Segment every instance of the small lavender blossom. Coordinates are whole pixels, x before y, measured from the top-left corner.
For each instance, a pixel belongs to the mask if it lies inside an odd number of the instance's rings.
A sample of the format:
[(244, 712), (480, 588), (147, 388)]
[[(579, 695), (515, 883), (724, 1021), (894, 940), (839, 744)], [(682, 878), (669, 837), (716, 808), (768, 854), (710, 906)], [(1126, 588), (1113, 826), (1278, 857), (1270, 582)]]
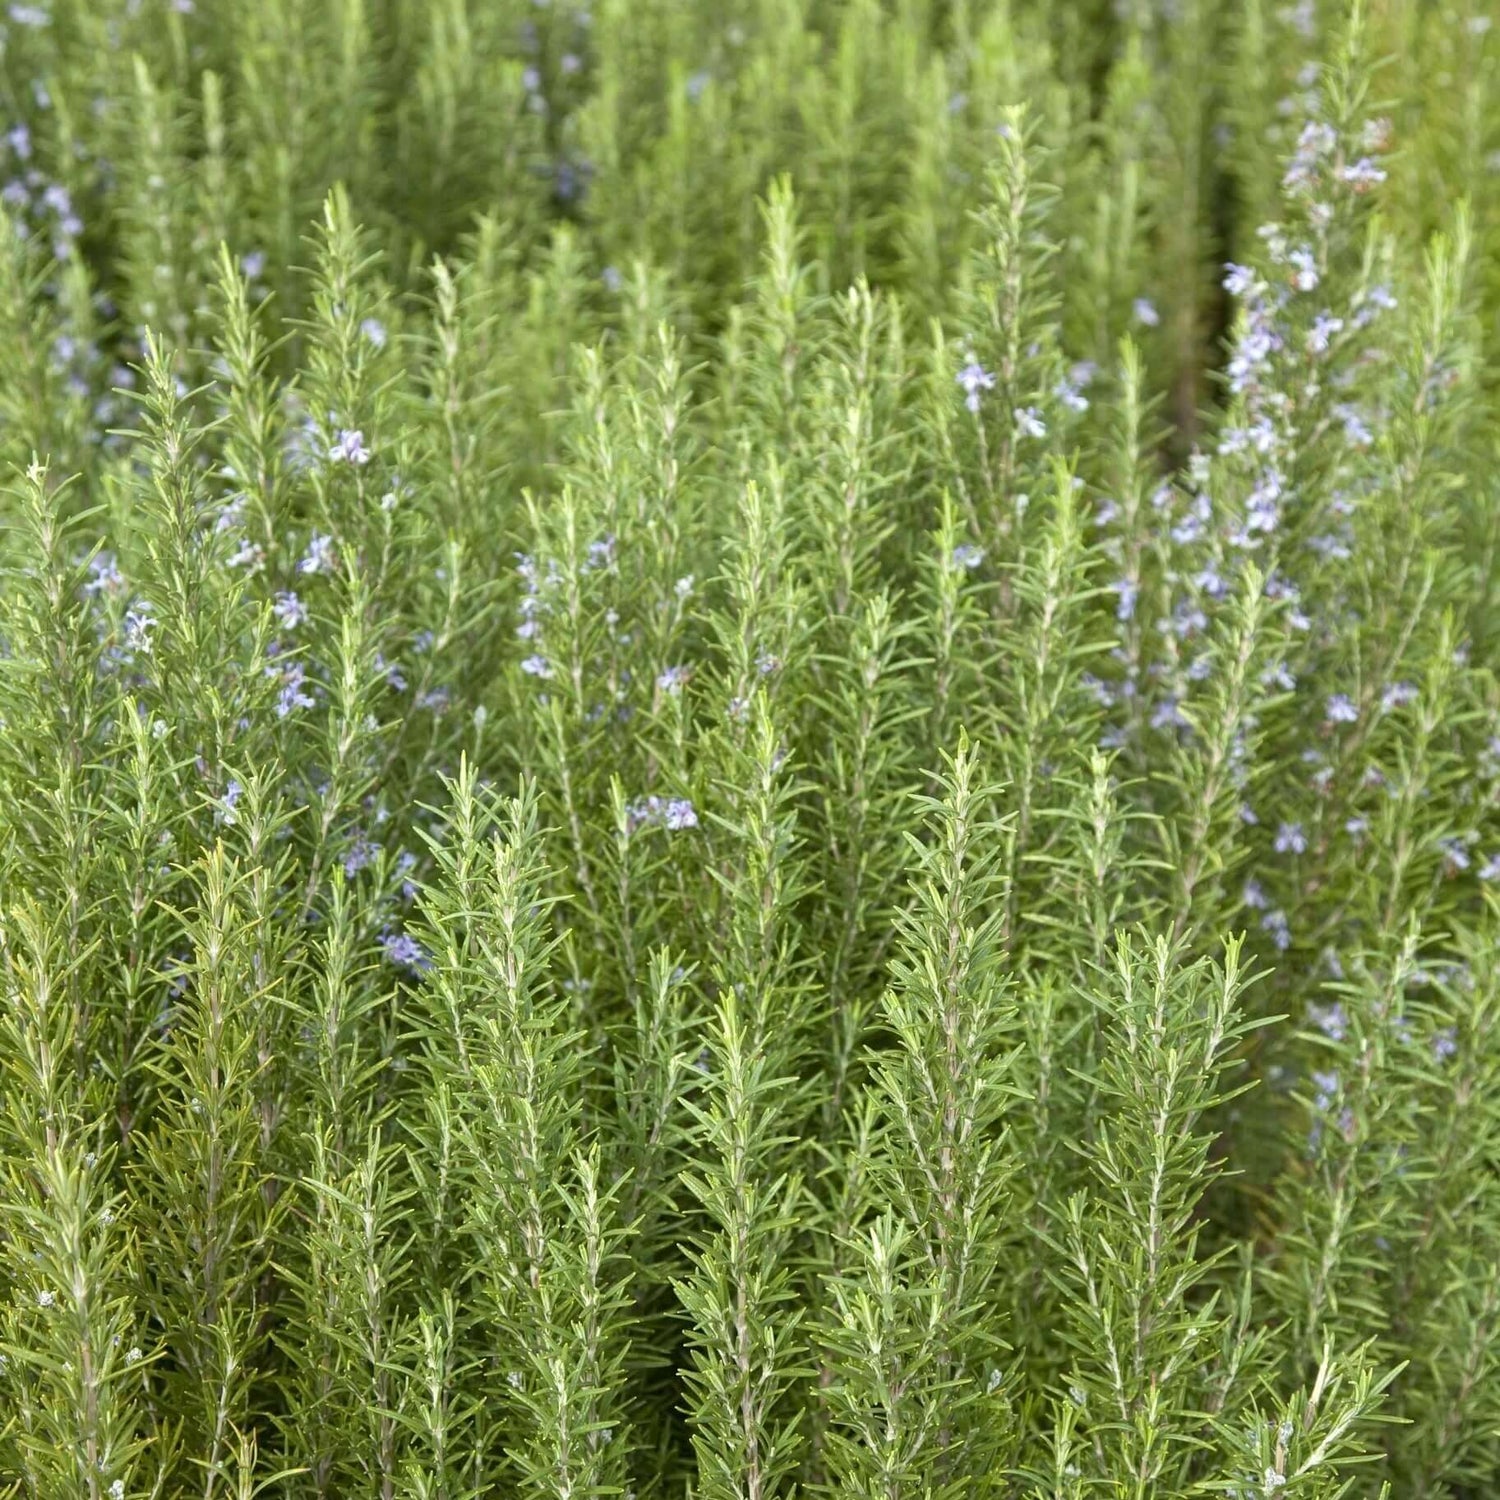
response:
[(1260, 926), (1267, 933), (1278, 950), (1284, 952), (1290, 948), (1292, 939), (1288, 920), (1285, 913), (1278, 908), (1264, 913)]
[(1088, 410), (1090, 403), (1081, 390), (1071, 379), (1065, 378), (1056, 383), (1053, 394), (1060, 404), (1077, 414)]
[(1307, 347), (1310, 353), (1317, 354), (1326, 353), (1333, 338), (1345, 328), (1344, 320), (1324, 312), (1317, 315), (1307, 338)]
[(960, 570), (974, 570), (981, 566), (985, 558), (985, 548), (972, 544), (967, 543), (956, 546), (953, 550), (951, 560), (953, 568)]
[(1438, 840), (1438, 846), (1442, 853), (1446, 872), (1451, 875), (1459, 874), (1470, 868), (1471, 858), (1464, 840), (1457, 836), (1450, 836)]
[(1321, 1112), (1327, 1111), (1332, 1105), (1337, 1097), (1339, 1089), (1339, 1078), (1336, 1072), (1319, 1070), (1313, 1072), (1311, 1076), (1315, 1087), (1314, 1108)]
[(363, 338), (376, 349), (382, 349), (386, 346), (388, 339), (388, 333), (384, 323), (374, 317), (367, 317), (360, 323), (360, 332)]
[(90, 577), (88, 582), (83, 585), (83, 592), (87, 595), (95, 595), (101, 593), (116, 593), (124, 586), (124, 578), (112, 553), (104, 552), (95, 557), (90, 565)]
[(1456, 1030), (1451, 1027), (1440, 1029), (1434, 1036), (1432, 1042), (1432, 1052), (1435, 1060), (1439, 1062), (1449, 1061), (1459, 1051)]
[(1118, 580), (1111, 586), (1117, 596), (1116, 619), (1121, 622), (1130, 621), (1134, 615), (1139, 593), (1138, 585), (1131, 579), (1123, 578)]
[(1257, 879), (1250, 877), (1245, 881), (1242, 892), (1242, 902), (1247, 907), (1256, 910), (1266, 910), (1269, 906), (1269, 902), (1263, 888)]
[(1360, 412), (1347, 403), (1337, 403), (1334, 408), (1334, 414), (1342, 422), (1346, 439), (1355, 448), (1367, 448), (1374, 443), (1374, 435)]
[(283, 628), (290, 630), (296, 628), (308, 618), (306, 609), (296, 593), (291, 591), (283, 591), (276, 594), (272, 609), (273, 614)]
[(1309, 1020), (1332, 1041), (1339, 1042), (1346, 1038), (1348, 1026), (1348, 1017), (1342, 1004), (1336, 1002), (1328, 1005), (1310, 1003), (1308, 1007)]
[(1300, 822), (1281, 822), (1275, 835), (1273, 847), (1276, 853), (1291, 853), (1300, 854), (1306, 851), (1307, 847), (1306, 835)]
[(1132, 307), (1133, 316), (1140, 325), (1147, 328), (1155, 328), (1159, 326), (1161, 320), (1160, 315), (1153, 301), (1149, 298), (1139, 297), (1134, 300)]
[(544, 656), (534, 654), (522, 660), (520, 664), (521, 670), (526, 674), (543, 680), (552, 678), (554, 674), (552, 666)]
[(51, 16), (46, 10), (39, 6), (18, 3), (10, 6), (9, 17), (15, 24), (29, 28), (43, 28), (50, 24)]
[(298, 564), (298, 572), (305, 575), (332, 573), (334, 564), (333, 555), (333, 540), (331, 536), (315, 532), (310, 539), (307, 551)]
[(1175, 695), (1167, 694), (1153, 709), (1150, 721), (1152, 729), (1190, 728), (1191, 724), (1182, 711), (1178, 699)]
[(407, 934), (384, 934), (380, 940), (386, 961), (397, 967), (423, 973), (432, 967), (432, 962), (419, 942)]
[(336, 462), (342, 462), (358, 467), (368, 464), (372, 455), (365, 443), (362, 431), (353, 429), (342, 429), (337, 439), (329, 450), (329, 458)]
[(259, 250), (252, 250), (241, 257), (240, 265), (243, 273), (248, 280), (253, 281), (259, 280), (266, 270), (267, 258), (264, 252)]
[(965, 392), (965, 403), (968, 410), (973, 413), (979, 413), (982, 392), (992, 390), (995, 385), (995, 376), (976, 361), (972, 360), (957, 373), (956, 380)]
[(1418, 698), (1418, 689), (1413, 683), (1401, 681), (1390, 685), (1383, 692), (1381, 702), (1382, 711), (1387, 713), (1410, 704)]
[(150, 633), (158, 625), (156, 619), (147, 612), (140, 609), (127, 610), (124, 620), (126, 635), (126, 648), (134, 652), (147, 655), (152, 652), (153, 644)]
[(227, 784), (224, 795), (219, 802), (214, 821), (230, 826), (236, 825), (237, 819), (237, 807), (243, 792), (243, 787), (237, 779), (231, 779)]
[(1226, 264), (1222, 286), (1229, 295), (1236, 298), (1243, 297), (1251, 292), (1256, 282), (1255, 274), (1250, 268), (1230, 262)]
[(1500, 853), (1491, 856), (1482, 864), (1477, 873), (1479, 879), (1488, 882), (1500, 881)]
[(648, 827), (664, 827), (672, 832), (698, 827), (697, 814), (691, 802), (686, 799), (665, 799), (652, 795), (628, 805), (626, 809), (627, 827), (632, 831)]
[(1097, 362), (1086, 359), (1074, 363), (1069, 367), (1068, 378), (1072, 384), (1081, 390), (1090, 386), (1098, 374), (1099, 368)]
[(1377, 165), (1373, 159), (1367, 156), (1341, 167), (1337, 174), (1341, 181), (1351, 186), (1356, 193), (1364, 193), (1386, 181), (1387, 175), (1386, 171)]
[(1325, 709), (1327, 720), (1332, 723), (1352, 724), (1358, 721), (1359, 715), (1358, 708), (1352, 699), (1346, 694), (1338, 693), (1328, 697)]
[(1293, 269), (1292, 284), (1298, 292), (1310, 292), (1318, 286), (1320, 278), (1315, 259), (1311, 251), (1305, 248), (1298, 248), (1290, 252), (1288, 260)]
[(667, 802), (663, 815), (666, 828), (672, 831), (677, 831), (698, 827), (697, 814), (691, 802), (686, 799), (672, 799)]
[[(285, 718), (298, 709), (315, 707), (315, 699), (305, 690), (306, 675), (304, 667), (299, 663), (293, 662), (277, 674), (281, 676), (282, 682), (276, 709), (278, 717)], [(277, 668), (271, 668), (273, 673), (277, 673)]]
[(1046, 437), (1047, 429), (1040, 412), (1034, 407), (1016, 409), (1015, 418), (1018, 431), (1024, 436), (1038, 439)]
[(675, 665), (667, 668), (656, 677), (656, 686), (662, 693), (678, 694), (690, 676), (690, 668), (680, 665)]
[(371, 841), (364, 834), (359, 834), (344, 857), (343, 866), (346, 877), (351, 879), (358, 873), (374, 864), (380, 852), (380, 845)]

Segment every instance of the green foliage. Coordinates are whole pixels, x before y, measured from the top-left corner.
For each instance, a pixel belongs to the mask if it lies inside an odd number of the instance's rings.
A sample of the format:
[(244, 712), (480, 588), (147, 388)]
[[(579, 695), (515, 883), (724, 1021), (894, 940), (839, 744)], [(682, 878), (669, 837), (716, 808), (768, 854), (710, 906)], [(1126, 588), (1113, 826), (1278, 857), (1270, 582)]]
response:
[(1473, 1), (553, 0), (34, 0), (0, 20), (0, 1494), (26, 1500), (584, 1497), (1473, 1500), (1500, 1487), (1500, 506), (1494, 337), (1500, 306), (1500, 27)]

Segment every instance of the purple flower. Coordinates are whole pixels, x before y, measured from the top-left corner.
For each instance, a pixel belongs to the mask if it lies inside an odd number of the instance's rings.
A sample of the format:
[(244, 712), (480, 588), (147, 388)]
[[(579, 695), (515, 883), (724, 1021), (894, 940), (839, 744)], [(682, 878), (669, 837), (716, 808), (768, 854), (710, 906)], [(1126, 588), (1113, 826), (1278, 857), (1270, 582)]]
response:
[(333, 571), (333, 540), (331, 536), (315, 532), (310, 539), (307, 551), (298, 564), (298, 572), (305, 575), (327, 573)]
[(1392, 684), (1386, 688), (1382, 695), (1381, 706), (1383, 712), (1389, 712), (1412, 703), (1418, 697), (1418, 690), (1414, 684), (1403, 681)]
[(242, 784), (232, 778), (228, 783), (215, 815), (216, 822), (231, 826), (237, 822), (237, 805), (243, 791)]
[(672, 799), (667, 802), (664, 814), (664, 821), (667, 829), (675, 831), (697, 827), (698, 823), (697, 814), (691, 802), (686, 799)]
[(1353, 407), (1346, 403), (1339, 403), (1334, 406), (1334, 413), (1343, 424), (1346, 440), (1352, 445), (1358, 448), (1370, 447), (1374, 441), (1374, 435), (1361, 414)]
[(1348, 1017), (1342, 1005), (1336, 1002), (1329, 1005), (1310, 1003), (1308, 1007), (1309, 1018), (1331, 1041), (1338, 1042), (1343, 1041), (1347, 1033)]
[(1437, 1032), (1433, 1037), (1432, 1050), (1434, 1058), (1439, 1062), (1447, 1061), (1458, 1053), (1458, 1043), (1455, 1029), (1449, 1026)]
[(344, 462), (357, 467), (367, 465), (373, 455), (366, 446), (362, 430), (342, 429), (336, 441), (329, 450), (329, 459), (338, 462)]
[(1345, 165), (1339, 169), (1338, 175), (1341, 180), (1352, 187), (1358, 193), (1363, 193), (1384, 182), (1387, 176), (1386, 171), (1378, 166), (1371, 157), (1362, 157), (1356, 161)]
[(665, 799), (652, 795), (628, 805), (626, 811), (627, 825), (631, 832), (646, 827), (660, 826), (673, 831), (698, 827), (697, 813), (688, 799)]
[(388, 335), (386, 327), (379, 319), (372, 317), (367, 317), (360, 323), (360, 333), (375, 349), (383, 349), (388, 341)]
[(1357, 722), (1359, 717), (1358, 707), (1347, 694), (1338, 693), (1330, 696), (1326, 703), (1326, 715), (1329, 722), (1349, 724)]
[(1257, 284), (1256, 273), (1249, 267), (1232, 262), (1225, 262), (1225, 272), (1221, 284), (1230, 297), (1243, 298), (1255, 292)]
[(1477, 872), (1480, 879), (1488, 882), (1500, 880), (1500, 853), (1489, 857)]
[(343, 866), (346, 876), (352, 879), (357, 873), (373, 864), (380, 853), (380, 845), (372, 842), (361, 833), (357, 835), (343, 861)]
[(1161, 323), (1160, 315), (1154, 303), (1150, 298), (1139, 297), (1134, 300), (1132, 307), (1133, 316), (1138, 323), (1147, 328), (1156, 328)]
[(380, 940), (386, 960), (397, 967), (424, 973), (432, 967), (431, 961), (420, 944), (408, 934), (384, 934)]
[[(315, 707), (315, 701), (305, 689), (306, 675), (304, 667), (299, 662), (292, 662), (279, 671), (282, 683), (277, 705), (277, 717), (286, 718), (296, 709)], [(278, 674), (278, 668), (272, 667), (269, 671), (274, 675)]]
[(1269, 902), (1259, 881), (1252, 876), (1245, 881), (1242, 893), (1242, 901), (1247, 907), (1257, 910), (1264, 910), (1268, 908)]
[(1307, 841), (1301, 822), (1283, 822), (1279, 825), (1274, 841), (1274, 850), (1278, 853), (1304, 853), (1307, 847)]
[(124, 585), (124, 579), (112, 553), (105, 552), (99, 554), (90, 565), (90, 580), (82, 587), (85, 595), (92, 595), (104, 592), (115, 593)]
[(1469, 869), (1471, 862), (1471, 858), (1464, 840), (1456, 835), (1438, 839), (1438, 847), (1443, 853), (1445, 869), (1449, 874), (1457, 874)]
[(283, 591), (277, 593), (273, 605), (273, 614), (281, 625), (287, 629), (294, 629), (307, 619), (307, 611), (295, 592)]
[(1291, 250), (1288, 259), (1294, 270), (1291, 282), (1297, 291), (1308, 292), (1316, 289), (1320, 279), (1314, 256), (1310, 250), (1303, 248)]
[(1047, 429), (1040, 412), (1034, 407), (1026, 407), (1015, 410), (1016, 427), (1021, 435), (1038, 439), (1046, 437)]
[(520, 666), (522, 671), (528, 675), (542, 679), (549, 679), (554, 675), (552, 667), (545, 657), (538, 655), (532, 655), (521, 661)]
[(1329, 348), (1332, 338), (1342, 331), (1345, 325), (1343, 319), (1325, 313), (1317, 314), (1307, 340), (1307, 347), (1310, 353), (1324, 354)]
[(1291, 946), (1291, 934), (1288, 920), (1283, 910), (1275, 909), (1265, 913), (1261, 922), (1261, 927), (1270, 937), (1278, 950), (1284, 952)]
[(262, 276), (266, 268), (267, 258), (264, 252), (259, 250), (252, 250), (241, 257), (241, 268), (246, 278), (252, 281), (257, 280)]
[(1314, 1071), (1312, 1077), (1315, 1087), (1314, 1108), (1321, 1112), (1330, 1108), (1337, 1096), (1339, 1089), (1339, 1079), (1336, 1072), (1328, 1071)]
[(956, 382), (964, 389), (966, 397), (966, 405), (969, 411), (976, 413), (980, 410), (981, 392), (993, 389), (995, 385), (995, 376), (976, 361), (972, 360), (957, 373)]
[(659, 690), (670, 695), (679, 693), (690, 676), (690, 670), (687, 666), (675, 665), (665, 669), (656, 679), (656, 685)]
[(952, 554), (952, 564), (955, 569), (966, 570), (973, 570), (982, 565), (985, 557), (985, 549), (976, 545), (965, 543), (955, 547)]
[(126, 647), (132, 651), (149, 655), (154, 647), (150, 634), (157, 624), (156, 619), (143, 609), (133, 609), (126, 612), (124, 620), (126, 631)]
[(1063, 378), (1054, 388), (1054, 395), (1061, 405), (1074, 412), (1081, 413), (1088, 410), (1090, 404), (1078, 385), (1068, 378)]

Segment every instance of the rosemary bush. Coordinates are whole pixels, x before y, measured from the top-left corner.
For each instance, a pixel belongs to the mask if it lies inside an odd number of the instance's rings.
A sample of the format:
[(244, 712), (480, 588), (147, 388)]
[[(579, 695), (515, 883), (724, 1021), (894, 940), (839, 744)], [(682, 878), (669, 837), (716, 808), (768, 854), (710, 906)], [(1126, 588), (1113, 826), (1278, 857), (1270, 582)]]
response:
[(603, 1497), (1098, 1500), (1489, 1496), (1500, 1490), (1500, 323), (1500, 16), (1481, 0), (251, 0), (31, 0), (0, 18), (0, 569), (0, 1493), (23, 1500)]

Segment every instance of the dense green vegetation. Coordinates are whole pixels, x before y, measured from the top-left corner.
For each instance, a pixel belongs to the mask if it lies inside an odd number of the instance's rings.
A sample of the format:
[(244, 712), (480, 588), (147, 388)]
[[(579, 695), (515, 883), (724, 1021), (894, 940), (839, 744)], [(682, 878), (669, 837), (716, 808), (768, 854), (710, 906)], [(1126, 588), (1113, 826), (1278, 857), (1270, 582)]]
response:
[(1114, 1500), (1490, 1496), (1500, 1484), (1500, 395), (1499, 15), (1471, 0), (453, 0), (29, 0), (0, 20), (0, 1391), (0, 1492), (20, 1500), (606, 1497)]

